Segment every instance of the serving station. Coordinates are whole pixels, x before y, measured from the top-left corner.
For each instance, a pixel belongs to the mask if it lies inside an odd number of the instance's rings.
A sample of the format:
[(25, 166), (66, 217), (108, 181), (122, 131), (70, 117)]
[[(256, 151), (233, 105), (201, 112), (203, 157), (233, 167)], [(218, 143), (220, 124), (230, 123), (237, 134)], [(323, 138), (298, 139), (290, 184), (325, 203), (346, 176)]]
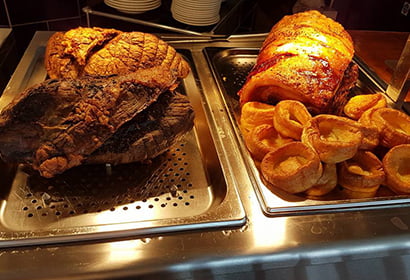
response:
[[(184, 55), (193, 70), (181, 86), (181, 91), (187, 95), (195, 108), (196, 118), (194, 129), (147, 172), (141, 166), (80, 168), (51, 185), (26, 174), (20, 166), (10, 166), (1, 162), (0, 279), (136, 279), (263, 279), (399, 279), (410, 275), (410, 197), (405, 195), (366, 199), (312, 201), (301, 198), (297, 201), (271, 193), (260, 184), (255, 168), (250, 161), (237, 127), (235, 116), (237, 100), (235, 93), (241, 86), (255, 60), (257, 50), (265, 38), (265, 34), (238, 35), (210, 40), (196, 37), (166, 35), (160, 36)], [(37, 32), (17, 68), (0, 100), (1, 108), (21, 90), (46, 78), (43, 62), (44, 49), (51, 32)], [(365, 68), (361, 68), (359, 90), (386, 91), (383, 87), (375, 83)]]
[(17, 65), (18, 59), (16, 55), (16, 43), (13, 36), (13, 32), (11, 28), (0, 28), (0, 88), (2, 91), (9, 81), (10, 77), (14, 70), (14, 66)]

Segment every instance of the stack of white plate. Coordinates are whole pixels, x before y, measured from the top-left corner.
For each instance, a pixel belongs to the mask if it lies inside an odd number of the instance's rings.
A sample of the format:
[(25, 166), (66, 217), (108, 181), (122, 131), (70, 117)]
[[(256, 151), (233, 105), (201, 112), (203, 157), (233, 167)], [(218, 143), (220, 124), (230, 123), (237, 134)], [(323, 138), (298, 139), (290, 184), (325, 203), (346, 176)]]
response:
[(172, 14), (173, 18), (180, 22), (190, 25), (197, 26), (204, 26), (211, 25), (217, 23), (220, 19), (219, 11), (220, 11), (221, 0), (172, 0), (171, 9)]
[(104, 0), (104, 3), (109, 6), (116, 9), (121, 12), (125, 13), (134, 14), (142, 13), (151, 10), (155, 9), (161, 6), (161, 0)]

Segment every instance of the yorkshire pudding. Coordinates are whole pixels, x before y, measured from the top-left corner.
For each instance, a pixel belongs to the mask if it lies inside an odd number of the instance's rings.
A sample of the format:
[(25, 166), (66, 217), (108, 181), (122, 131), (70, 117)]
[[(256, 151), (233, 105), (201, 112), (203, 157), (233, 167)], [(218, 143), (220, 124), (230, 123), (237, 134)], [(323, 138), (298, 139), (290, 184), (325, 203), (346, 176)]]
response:
[(309, 196), (322, 196), (327, 194), (333, 190), (337, 185), (337, 171), (336, 164), (330, 164), (324, 163), (322, 164), (323, 168), (323, 172), (321, 176), (317, 182), (310, 188), (305, 191), (305, 193)]
[(273, 125), (273, 113), (275, 109), (275, 106), (265, 103), (255, 101), (251, 101), (244, 104), (241, 109), (240, 123), (240, 127), (243, 134), (247, 134), (255, 127), (262, 124), (266, 124)]
[(332, 115), (322, 114), (323, 115), (318, 115), (312, 118), (303, 129), (301, 141), (313, 148), (318, 154), (321, 160), (326, 163), (336, 163), (344, 161), (353, 157), (357, 151), (362, 142), (363, 136), (361, 131), (356, 122), (347, 118)]
[(377, 108), (372, 108), (365, 111), (360, 117), (357, 123), (361, 129), (363, 136), (362, 144), (360, 149), (368, 150), (372, 150), (380, 144), (380, 134), (382, 131), (384, 126), (383, 122), (373, 122), (373, 113), (379, 109)]
[(361, 198), (365, 194), (372, 198), (376, 193), (379, 187), (385, 180), (385, 174), (382, 163), (371, 151), (358, 151), (354, 157), (348, 160), (338, 164), (338, 172), (339, 184), (346, 189), (350, 190), (353, 195), (355, 191), (359, 193)]
[(380, 133), (383, 127), (383, 123), (378, 123), (374, 122), (373, 117), (373, 113), (379, 109), (380, 108), (371, 108), (373, 109), (366, 110), (361, 116), (358, 120), (359, 123), (364, 126), (371, 127), (369, 126), (373, 127), (378, 130), (379, 134)]
[(361, 117), (364, 112), (370, 109), (387, 107), (387, 103), (385, 97), (379, 93), (374, 94), (367, 94), (357, 95), (351, 98), (344, 107), (343, 111), (344, 111), (345, 115), (352, 119), (357, 120)]
[(402, 144), (410, 144), (410, 116), (398, 110), (391, 108), (381, 108), (373, 111), (370, 115), (370, 121), (380, 128), (380, 144), (385, 147), (390, 148)]
[(355, 122), (356, 124), (359, 128), (362, 133), (363, 138), (361, 143), (359, 147), (359, 149), (364, 150), (372, 150), (378, 146), (380, 141), (379, 140), (380, 133), (377, 127), (371, 125), (367, 126), (359, 122)]
[(261, 161), (265, 155), (269, 152), (282, 146), (287, 143), (294, 141), (293, 139), (285, 137), (279, 134), (273, 125), (263, 124), (258, 126), (251, 130), (251, 133), (245, 134), (245, 142), (248, 149), (252, 155), (256, 160)]
[(386, 175), (386, 185), (392, 190), (397, 193), (402, 194), (406, 194), (410, 193), (410, 144), (405, 144), (392, 147), (383, 158), (383, 165)]
[(345, 188), (342, 189), (341, 193), (344, 197), (353, 199), (357, 199), (370, 198), (375, 197), (378, 192), (379, 188), (379, 186), (373, 186), (375, 187), (368, 188), (366, 192), (357, 191), (353, 191), (349, 189)]
[(261, 163), (261, 171), (264, 178), (273, 186), (291, 193), (297, 193), (304, 192), (315, 184), (322, 175), (322, 166), (319, 158), (315, 151), (308, 146), (300, 142), (292, 142), (266, 154)]
[(278, 132), (284, 136), (292, 138), (296, 140), (300, 140), (303, 128), (303, 124), (304, 125), (312, 118), (310, 114), (304, 104), (298, 101), (294, 100), (284, 100), (277, 103), (273, 117), (273, 122), (275, 127)]

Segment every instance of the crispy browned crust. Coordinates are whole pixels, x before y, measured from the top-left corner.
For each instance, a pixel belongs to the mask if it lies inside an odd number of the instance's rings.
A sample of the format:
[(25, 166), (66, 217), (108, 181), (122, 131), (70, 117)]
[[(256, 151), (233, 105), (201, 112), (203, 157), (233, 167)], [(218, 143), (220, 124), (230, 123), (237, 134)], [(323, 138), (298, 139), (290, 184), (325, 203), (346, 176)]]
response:
[(48, 41), (45, 52), (45, 66), (47, 73), (49, 77), (54, 79), (59, 77), (76, 78), (78, 77), (79, 69), (76, 63), (76, 61), (65, 55), (64, 51), (64, 47), (61, 43), (64, 38), (64, 33), (60, 32), (57, 32), (52, 35)]
[(129, 33), (123, 33), (109, 42), (101, 49), (93, 54), (88, 61), (84, 69), (84, 73), (90, 75), (99, 75), (122, 74), (134, 71), (139, 68), (148, 68), (156, 66), (172, 69), (178, 77), (183, 78), (189, 73), (189, 66), (187, 63), (176, 50), (160, 39), (152, 34), (139, 32), (131, 32)]
[(96, 27), (92, 28), (84, 27), (77, 27), (79, 28), (68, 30), (64, 35), (64, 39), (60, 43), (63, 45), (65, 54), (73, 57), (80, 66), (85, 66), (89, 57), (95, 52), (95, 50), (102, 46), (107, 42), (114, 38), (122, 32), (114, 29), (105, 29)]
[(50, 178), (84, 162), (87, 157), (106, 142), (120, 127), (144, 111), (175, 83), (176, 77), (170, 72), (157, 67), (148, 69), (141, 69), (128, 75), (107, 77), (84, 77), (77, 79), (50, 79), (26, 89), (4, 108), (0, 116), (0, 153), (2, 158), (11, 162), (28, 163), (44, 177)]
[(136, 32), (122, 32), (114, 29), (92, 28), (86, 28), (80, 27), (63, 33), (59, 32), (54, 34), (49, 40), (46, 47), (45, 62), (47, 73), (52, 78), (75, 78), (86, 75), (99, 76), (103, 76), (117, 74), (121, 75), (130, 73), (140, 69), (145, 69), (155, 67), (162, 67), (166, 71), (171, 71), (180, 79), (185, 78), (188, 74), (190, 70), (190, 66), (176, 50), (165, 42), (154, 35), (148, 33)]
[(323, 54), (335, 59), (339, 55), (345, 56), (349, 59), (347, 63), (339, 60), (330, 63), (342, 63), (344, 70), (350, 62), (354, 52), (353, 43), (351, 37), (341, 24), (329, 18), (315, 10), (311, 10), (284, 17), (275, 25), (272, 28), (264, 42), (258, 59), (258, 63), (265, 61), (271, 57), (270, 54), (276, 49), (285, 43), (291, 42), (296, 39), (301, 40), (310, 41), (315, 44), (319, 44), (336, 52), (337, 53), (326, 52)]
[(241, 104), (253, 100), (272, 102), (285, 99), (291, 99), (301, 101), (312, 111), (316, 113), (322, 113), (327, 110), (328, 106), (339, 87), (343, 78), (345, 71), (352, 60), (354, 52), (353, 43), (350, 36), (340, 24), (316, 11), (308, 11), (302, 13), (286, 16), (273, 27), (264, 42), (257, 59), (256, 65), (249, 75), (246, 82), (239, 93)]
[(357, 65), (353, 62), (351, 62), (348, 67), (344, 73), (342, 80), (336, 92), (333, 96), (329, 103), (328, 102), (327, 108), (324, 108), (323, 111), (325, 113), (337, 115), (343, 115), (343, 109), (346, 104), (351, 96), (351, 91), (356, 85), (359, 75), (359, 70)]

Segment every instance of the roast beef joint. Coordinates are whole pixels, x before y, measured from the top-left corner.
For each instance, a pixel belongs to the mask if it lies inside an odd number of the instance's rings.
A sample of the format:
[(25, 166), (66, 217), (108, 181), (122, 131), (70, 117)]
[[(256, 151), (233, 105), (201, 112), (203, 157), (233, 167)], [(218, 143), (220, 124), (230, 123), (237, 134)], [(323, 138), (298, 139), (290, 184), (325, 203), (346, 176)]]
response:
[[(193, 127), (194, 112), (188, 98), (175, 90), (181, 78), (188, 73), (181, 74), (179, 65), (166, 65), (159, 63), (109, 75), (77, 75), (73, 77), (63, 77), (51, 78), (28, 88), (16, 96), (14, 100), (3, 109), (0, 115), (0, 154), (2, 161), (27, 164), (37, 171), (44, 177), (51, 178), (73, 167), (83, 164), (118, 164), (144, 161), (155, 157), (163, 153), (183, 135)], [(85, 46), (76, 51), (81, 54)], [(114, 36), (112, 32), (108, 32), (110, 38)]]

